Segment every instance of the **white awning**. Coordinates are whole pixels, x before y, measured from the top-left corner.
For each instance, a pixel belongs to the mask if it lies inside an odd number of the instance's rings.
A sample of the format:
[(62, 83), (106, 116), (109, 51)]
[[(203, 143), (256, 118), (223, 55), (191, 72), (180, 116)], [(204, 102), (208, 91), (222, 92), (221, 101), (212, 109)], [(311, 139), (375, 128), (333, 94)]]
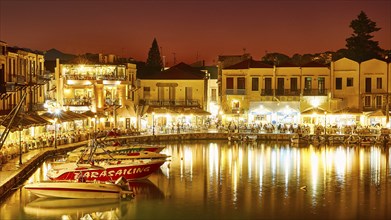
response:
[(250, 105), (249, 110), (251, 114), (270, 114), (274, 113), (289, 114), (295, 114), (300, 113), (300, 102), (275, 102), (268, 101), (264, 102), (251, 102)]

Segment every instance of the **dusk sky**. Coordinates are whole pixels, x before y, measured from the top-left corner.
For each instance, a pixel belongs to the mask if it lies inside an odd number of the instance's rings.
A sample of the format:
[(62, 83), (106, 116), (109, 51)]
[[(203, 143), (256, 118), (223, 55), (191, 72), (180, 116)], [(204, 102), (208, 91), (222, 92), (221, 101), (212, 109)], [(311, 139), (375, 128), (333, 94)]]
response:
[(197, 60), (205, 60), (206, 64), (213, 64), (219, 55), (239, 55), (245, 52), (250, 53), (254, 59), (258, 60), (268, 52), (279, 52), (287, 55), (335, 51), (345, 47), (346, 39), (354, 32), (349, 26), (351, 21), (357, 18), (360, 11), (364, 11), (371, 20), (377, 23), (381, 30), (374, 33), (374, 40), (378, 41), (382, 49), (391, 49), (391, 0), (346, 1), (334, 0), (301, 1), (293, 0), (280, 1), (266, 0), (253, 1), (243, 0), (146, 0), (142, 1), (124, 0), (49, 0), (45, 1), (29, 0), (0, 0), (0, 39), (9, 45), (44, 51), (55, 48), (65, 53), (79, 54), (90, 53), (110, 53), (125, 57), (132, 57), (141, 61), (146, 61), (148, 53), (155, 36), (167, 64), (172, 65), (175, 56), (177, 62), (193, 63)]

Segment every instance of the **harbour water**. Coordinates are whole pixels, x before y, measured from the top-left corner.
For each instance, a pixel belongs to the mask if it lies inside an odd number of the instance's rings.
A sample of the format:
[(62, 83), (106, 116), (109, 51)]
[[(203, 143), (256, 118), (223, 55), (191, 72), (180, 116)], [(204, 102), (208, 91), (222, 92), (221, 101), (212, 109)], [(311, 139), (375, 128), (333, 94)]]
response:
[[(191, 141), (193, 142), (163, 143), (167, 147), (161, 152), (171, 155), (170, 161), (165, 163), (160, 170), (145, 181), (132, 182), (131, 185), (135, 193), (135, 198), (130, 200), (104, 199), (41, 199), (26, 191), (22, 186), (17, 188), (6, 198), (2, 198), (0, 206), (0, 219), (161, 219), (391, 219), (391, 163), (389, 158), (390, 150), (380, 147), (338, 146), (319, 146), (293, 147), (283, 142), (236, 143), (230, 144), (226, 141)], [(44, 162), (26, 182), (45, 180), (51, 162), (58, 158), (52, 158)]]

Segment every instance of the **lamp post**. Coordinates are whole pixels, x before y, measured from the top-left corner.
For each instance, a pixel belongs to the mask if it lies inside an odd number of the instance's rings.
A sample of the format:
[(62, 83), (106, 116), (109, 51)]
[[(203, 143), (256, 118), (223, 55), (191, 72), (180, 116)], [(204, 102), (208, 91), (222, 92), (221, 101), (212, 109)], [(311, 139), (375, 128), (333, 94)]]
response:
[(239, 115), (240, 111), (239, 110), (237, 111), (238, 117), (238, 134), (240, 130), (240, 113)]
[(54, 120), (54, 148), (57, 149), (57, 134), (56, 129), (57, 131), (56, 127), (57, 117), (55, 117)]
[(155, 114), (156, 113), (152, 112), (152, 129), (153, 127), (152, 132), (153, 130), (153, 135), (155, 135), (155, 122), (154, 118)]
[(327, 132), (326, 128), (327, 124), (327, 113), (325, 110), (324, 115), (324, 119), (325, 117), (324, 124), (324, 138), (325, 144), (327, 141), (327, 136), (326, 132)]
[(22, 137), (22, 127), (21, 125), (17, 126), (19, 127), (19, 163), (21, 166), (22, 162), (22, 146), (21, 141), (22, 139), (21, 135)]
[(97, 122), (97, 115), (95, 115), (94, 118), (95, 118), (94, 127), (94, 133), (93, 137), (95, 140), (96, 136)]

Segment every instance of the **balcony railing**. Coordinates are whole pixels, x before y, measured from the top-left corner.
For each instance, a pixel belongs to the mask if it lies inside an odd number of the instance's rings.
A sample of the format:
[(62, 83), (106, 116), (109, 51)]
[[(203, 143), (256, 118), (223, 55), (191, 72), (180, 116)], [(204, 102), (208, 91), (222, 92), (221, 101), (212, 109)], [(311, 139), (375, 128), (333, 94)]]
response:
[(16, 75), (16, 83), (19, 84), (26, 84), (26, 76), (20, 75)]
[(226, 95), (246, 95), (246, 90), (244, 89), (226, 89)]
[(92, 102), (92, 100), (87, 98), (86, 99), (76, 98), (65, 98), (63, 100), (64, 102), (64, 106), (90, 106)]
[[(272, 95), (279, 96), (300, 96), (300, 90), (282, 89), (275, 89), (277, 90), (271, 89), (262, 89), (261, 92), (261, 96), (274, 96)], [(275, 91), (275, 95), (274, 93)]]
[(262, 89), (261, 92), (261, 96), (273, 96), (273, 94), (274, 90), (272, 89)]
[(386, 106), (363, 106), (363, 111), (375, 111), (380, 109), (385, 111), (386, 110)]
[(184, 106), (191, 107), (196, 107), (200, 106), (199, 101), (197, 100), (173, 100), (171, 101), (167, 100), (163, 101), (155, 100), (149, 100), (143, 99), (138, 103), (141, 105), (159, 106), (174, 107), (180, 107)]
[(91, 75), (65, 75), (65, 79), (68, 80), (113, 80), (122, 81), (126, 81), (126, 77), (123, 75), (119, 76), (113, 75), (97, 75), (99, 76)]
[(45, 84), (47, 83), (47, 82), (51, 80), (52, 76), (51, 74), (46, 74), (42, 75), (38, 75), (37, 78), (37, 84), (42, 84), (40, 85)]
[(327, 96), (328, 94), (327, 89), (304, 89), (303, 92), (303, 96)]
[(283, 89), (277, 89), (276, 92), (276, 96), (300, 96), (300, 90)]

